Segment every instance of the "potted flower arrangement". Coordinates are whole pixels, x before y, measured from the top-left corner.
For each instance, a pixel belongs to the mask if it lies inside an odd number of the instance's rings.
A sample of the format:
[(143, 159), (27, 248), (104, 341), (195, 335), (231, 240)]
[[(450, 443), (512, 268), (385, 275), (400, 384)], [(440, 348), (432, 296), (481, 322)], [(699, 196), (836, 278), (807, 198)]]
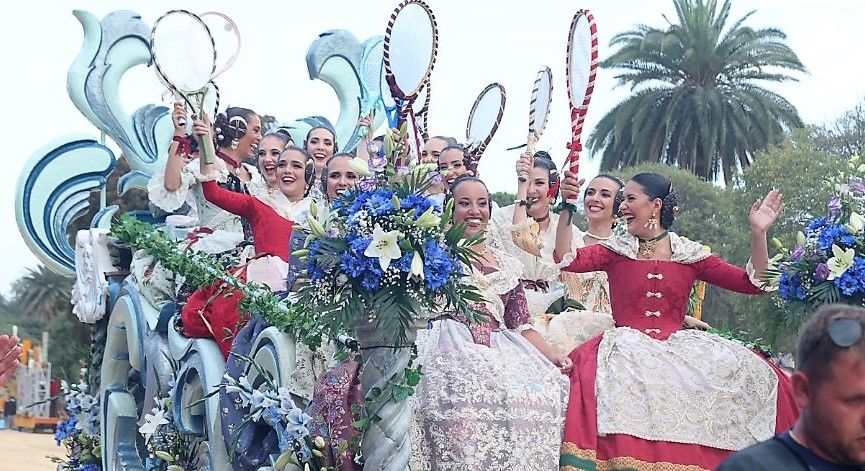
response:
[(770, 280), (778, 284), (778, 296), (785, 307), (798, 311), (809, 312), (818, 305), (837, 302), (861, 306), (865, 304), (865, 222), (865, 166), (857, 155), (850, 159), (846, 168), (828, 182), (836, 192), (827, 205), (827, 213), (810, 221), (804, 230), (798, 233), (796, 244), (792, 250), (786, 250), (778, 244), (782, 251), (775, 259), (775, 268), (769, 272)]
[(98, 398), (88, 393), (89, 389), (88, 385), (82, 381), (76, 384), (69, 384), (64, 380), (61, 384), (62, 394), (69, 417), (58, 425), (55, 431), (55, 442), (66, 449), (66, 458), (50, 457), (51, 461), (58, 465), (57, 469), (65, 471), (100, 471), (102, 467), (100, 440), (99, 411), (99, 403)]

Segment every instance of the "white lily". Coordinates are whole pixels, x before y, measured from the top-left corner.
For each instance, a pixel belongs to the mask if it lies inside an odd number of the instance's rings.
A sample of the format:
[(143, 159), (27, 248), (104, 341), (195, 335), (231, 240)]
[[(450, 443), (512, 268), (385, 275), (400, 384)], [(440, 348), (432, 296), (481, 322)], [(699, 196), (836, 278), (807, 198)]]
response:
[(854, 249), (851, 248), (843, 250), (833, 243), (832, 249), (834, 257), (827, 260), (827, 264), (830, 270), (827, 280), (833, 280), (840, 277), (852, 266), (855, 253)]
[(415, 222), (415, 225), (422, 228), (433, 227), (440, 223), (440, 217), (436, 213), (434, 207), (430, 206)]
[(139, 431), (145, 438), (145, 442), (149, 442), (150, 438), (155, 434), (160, 425), (164, 425), (169, 423), (168, 419), (165, 416), (165, 411), (158, 408), (153, 408), (151, 413), (146, 414), (144, 418), (144, 423), (139, 427)]
[(850, 216), (850, 226), (855, 230), (851, 231), (856, 233), (861, 232), (865, 229), (865, 217), (853, 211)]
[(411, 275), (417, 277), (422, 280), (424, 277), (424, 270), (423, 260), (419, 252), (415, 251), (412, 259), (411, 266)]
[(371, 258), (378, 258), (382, 270), (387, 270), (392, 260), (398, 259), (402, 256), (397, 240), (400, 232), (396, 230), (385, 232), (380, 225), (376, 224), (372, 235), (373, 239), (365, 251), (364, 255)]

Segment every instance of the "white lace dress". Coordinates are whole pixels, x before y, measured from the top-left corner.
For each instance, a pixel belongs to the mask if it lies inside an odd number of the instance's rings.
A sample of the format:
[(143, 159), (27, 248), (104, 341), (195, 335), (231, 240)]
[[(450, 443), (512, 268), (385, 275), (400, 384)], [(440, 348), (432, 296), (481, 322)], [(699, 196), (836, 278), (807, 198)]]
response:
[(412, 400), (414, 411), (412, 428), (413, 438), (412, 469), (435, 470), (557, 470), (568, 387), (568, 379), (530, 343), (520, 333), (531, 328), (523, 290), (518, 280), (519, 262), (505, 253), (493, 249), (503, 269), (484, 274), (475, 270), (471, 281), (489, 301), (478, 306), (489, 313), (489, 323), (468, 325), (455, 317), (433, 321), (431, 329), (420, 332), (418, 338), (418, 360), (424, 375)]
[[(526, 294), (533, 324), (549, 344), (566, 354), (582, 343), (603, 331), (614, 327), (606, 272), (579, 273), (561, 272), (553, 258), (553, 250), (555, 246), (555, 234), (559, 219), (558, 214), (550, 213), (550, 224), (546, 230), (541, 230), (539, 225), (531, 219), (520, 225), (513, 225), (513, 204), (495, 211), (490, 226), (489, 237), (492, 245), (513, 255), (522, 262), (523, 270), (519, 278), (525, 280)], [(547, 314), (550, 305), (567, 293), (568, 297), (577, 301), (584, 306), (585, 310), (568, 310), (558, 314)], [(580, 249), (584, 246), (584, 233), (575, 228), (571, 245)]]

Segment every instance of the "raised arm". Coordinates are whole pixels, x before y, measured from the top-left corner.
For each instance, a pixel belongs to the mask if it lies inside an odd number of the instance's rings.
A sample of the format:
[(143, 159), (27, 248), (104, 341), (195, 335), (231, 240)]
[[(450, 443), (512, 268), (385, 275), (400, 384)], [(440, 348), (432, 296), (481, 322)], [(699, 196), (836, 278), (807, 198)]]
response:
[(765, 198), (756, 200), (750, 209), (749, 220), (751, 231), (751, 264), (754, 270), (754, 275), (757, 279), (761, 279), (764, 272), (768, 266), (768, 262), (769, 258), (768, 253), (767, 234), (770, 227), (778, 218), (783, 208), (783, 198), (779, 190), (773, 189), (767, 194)]
[(174, 138), (169, 148), (164, 177), (163, 185), (165, 189), (170, 192), (174, 192), (178, 191), (181, 185), (181, 171), (191, 158), (179, 144), (188, 138), (185, 131), (185, 125), (179, 124), (185, 121), (186, 117), (186, 111), (185, 104), (181, 101), (174, 103), (174, 109), (172, 113), (172, 122), (174, 125)]
[(219, 186), (215, 180), (201, 182), (204, 196), (207, 200), (227, 211), (250, 220), (255, 216), (255, 198), (249, 195), (233, 192), (225, 189)]
[[(571, 253), (573, 249), (571, 245), (573, 238), (573, 226), (571, 223), (572, 216), (571, 211), (568, 207), (563, 207), (559, 215), (558, 224), (556, 230), (556, 236), (555, 247), (553, 255), (556, 262), (561, 261), (566, 255)], [(560, 196), (564, 202), (570, 199), (578, 198), (579, 190), (585, 180), (581, 179), (578, 180), (574, 174), (569, 171), (565, 171), (560, 187)]]
[[(517, 201), (514, 206), (512, 223), (515, 227), (525, 223), (528, 219), (527, 206), (526, 202), (527, 194), (530, 183), (527, 178), (525, 181), (518, 180), (517, 192), (516, 197)], [(529, 175), (533, 166), (533, 156), (529, 153), (523, 153), (519, 158), (516, 164), (516, 171), (517, 175)]]

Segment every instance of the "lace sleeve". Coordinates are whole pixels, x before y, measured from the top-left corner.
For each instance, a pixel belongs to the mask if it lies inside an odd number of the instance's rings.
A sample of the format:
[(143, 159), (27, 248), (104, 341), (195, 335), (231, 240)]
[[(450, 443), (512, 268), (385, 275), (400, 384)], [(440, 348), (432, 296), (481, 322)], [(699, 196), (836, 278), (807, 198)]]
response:
[(173, 212), (180, 208), (186, 201), (190, 188), (197, 183), (196, 177), (188, 170), (188, 166), (184, 166), (181, 170), (180, 177), (180, 187), (175, 191), (170, 191), (165, 188), (165, 169), (164, 167), (153, 174), (148, 183), (147, 187), (149, 201), (161, 209), (168, 212)]

